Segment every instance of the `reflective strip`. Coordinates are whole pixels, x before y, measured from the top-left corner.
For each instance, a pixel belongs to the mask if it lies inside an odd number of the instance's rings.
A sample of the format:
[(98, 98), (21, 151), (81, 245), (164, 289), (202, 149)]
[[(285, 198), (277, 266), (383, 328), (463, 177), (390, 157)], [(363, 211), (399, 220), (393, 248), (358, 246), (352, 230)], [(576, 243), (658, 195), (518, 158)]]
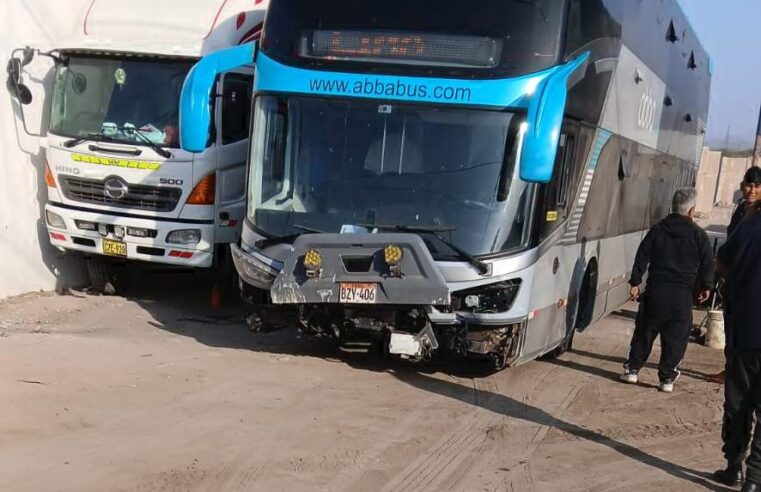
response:
[(104, 157), (77, 153), (73, 153), (71, 156), (72, 160), (77, 162), (114, 167), (137, 169), (154, 171), (160, 169), (161, 164), (157, 162), (153, 162)]

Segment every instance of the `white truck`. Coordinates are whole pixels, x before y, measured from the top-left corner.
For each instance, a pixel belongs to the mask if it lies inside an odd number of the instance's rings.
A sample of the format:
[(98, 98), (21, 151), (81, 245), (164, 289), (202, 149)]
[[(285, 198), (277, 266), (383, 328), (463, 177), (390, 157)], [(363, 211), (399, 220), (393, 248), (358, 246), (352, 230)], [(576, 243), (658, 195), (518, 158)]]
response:
[(181, 90), (189, 71), (201, 56), (219, 49), (252, 42), (260, 36), (267, 0), (177, 0), (147, 1), (93, 0), (89, 5), (77, 36), (49, 52), (28, 48), (15, 50), (9, 63), (7, 88), (22, 106), (32, 102), (24, 67), (41, 54), (55, 61), (50, 101), (34, 101), (49, 106), (49, 125), (40, 137), (47, 157), (45, 217), (51, 243), (66, 254), (85, 254), (93, 289), (112, 294), (119, 287), (114, 264), (138, 261), (202, 268), (225, 264), (229, 244), (235, 240), (245, 215), (245, 181), (253, 75), (253, 67), (238, 68), (219, 77), (212, 98), (212, 128), (205, 152), (194, 154), (180, 149), (178, 128)]

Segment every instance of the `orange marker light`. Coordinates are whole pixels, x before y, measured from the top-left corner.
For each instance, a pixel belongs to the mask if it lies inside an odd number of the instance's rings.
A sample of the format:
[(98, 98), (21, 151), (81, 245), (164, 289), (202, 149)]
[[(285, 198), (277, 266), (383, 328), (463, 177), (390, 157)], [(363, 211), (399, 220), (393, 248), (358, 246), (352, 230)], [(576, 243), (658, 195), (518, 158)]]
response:
[(203, 205), (213, 205), (215, 202), (216, 178), (216, 174), (212, 173), (203, 178), (193, 189), (187, 201), (188, 204)]
[(45, 181), (48, 187), (57, 188), (57, 185), (54, 177), (50, 168), (48, 164), (46, 162), (45, 171)]

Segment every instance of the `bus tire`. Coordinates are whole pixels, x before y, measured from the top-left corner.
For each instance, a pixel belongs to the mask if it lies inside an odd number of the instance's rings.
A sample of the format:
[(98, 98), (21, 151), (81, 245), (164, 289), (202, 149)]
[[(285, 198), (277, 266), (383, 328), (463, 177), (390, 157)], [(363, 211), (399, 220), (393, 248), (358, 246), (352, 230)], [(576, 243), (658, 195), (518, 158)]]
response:
[(591, 258), (585, 272), (579, 292), (578, 299), (578, 312), (576, 318), (575, 330), (582, 331), (588, 327), (592, 323), (594, 315), (595, 302), (597, 294), (598, 272), (597, 262), (596, 258)]

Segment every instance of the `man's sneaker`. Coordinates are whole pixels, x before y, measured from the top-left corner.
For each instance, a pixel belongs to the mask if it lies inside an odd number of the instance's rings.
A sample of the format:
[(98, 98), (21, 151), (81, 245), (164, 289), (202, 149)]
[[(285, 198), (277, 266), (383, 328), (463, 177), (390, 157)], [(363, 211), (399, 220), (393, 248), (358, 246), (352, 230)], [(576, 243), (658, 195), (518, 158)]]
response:
[(665, 380), (660, 382), (659, 387), (659, 391), (667, 393), (672, 393), (674, 389), (674, 380)]
[(741, 490), (741, 492), (761, 492), (761, 484), (749, 481), (745, 481), (745, 482)]
[(624, 373), (620, 377), (621, 381), (631, 384), (638, 384), (638, 370), (632, 370), (626, 369)]
[(743, 481), (743, 476), (742, 467), (729, 466), (725, 469), (718, 470), (712, 474), (712, 478), (719, 483), (732, 487), (739, 486)]

